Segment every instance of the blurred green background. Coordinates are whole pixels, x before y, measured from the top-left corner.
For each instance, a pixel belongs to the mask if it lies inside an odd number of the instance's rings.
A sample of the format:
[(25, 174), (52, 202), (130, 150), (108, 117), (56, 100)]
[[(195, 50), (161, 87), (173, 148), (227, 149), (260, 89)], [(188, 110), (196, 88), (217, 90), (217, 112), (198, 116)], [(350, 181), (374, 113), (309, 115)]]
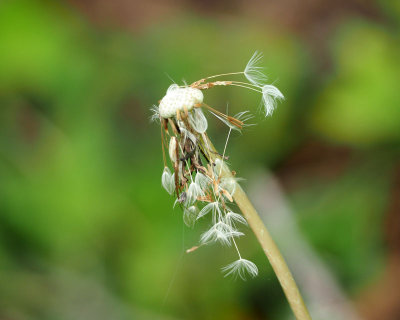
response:
[[(206, 102), (224, 112), (228, 102), (231, 113), (247, 110), (254, 112), (257, 124), (232, 137), (227, 150), (232, 168), (245, 178), (242, 186), (277, 200), (257, 181), (257, 172), (265, 172), (279, 187), (281, 201), (290, 213), (290, 223), (300, 230), (298, 237), (287, 231), (276, 236), (283, 249), (302, 243), (310, 251), (327, 277), (317, 277), (315, 260), (291, 258), (290, 250), (284, 253), (300, 284), (314, 319), (400, 319), (400, 36), (400, 2), (395, 0), (305, 1), (181, 1), (159, 0), (148, 2), (123, 0), (19, 1), (2, 0), (0, 7), (0, 319), (14, 320), (39, 319), (293, 319), (282, 291), (263, 253), (249, 229), (239, 243), (242, 252), (259, 266), (259, 277), (244, 282), (224, 278), (219, 269), (235, 259), (234, 251), (215, 245), (185, 255), (184, 250), (196, 244), (199, 236), (207, 227), (207, 220), (192, 229), (183, 226), (181, 209), (172, 207), (174, 201), (161, 187), (160, 179), (163, 168), (158, 124), (149, 123), (150, 107), (161, 99), (172, 80), (192, 82), (208, 75), (241, 70), (255, 50), (262, 51), (269, 78), (287, 97), (271, 118), (264, 120), (257, 112), (259, 97), (245, 90), (226, 88), (213, 89), (205, 93)], [(218, 147), (222, 149), (227, 133), (227, 128), (209, 116), (210, 135)], [(301, 257), (309, 257), (300, 248), (295, 252)], [(257, 207), (266, 216), (273, 213)]]

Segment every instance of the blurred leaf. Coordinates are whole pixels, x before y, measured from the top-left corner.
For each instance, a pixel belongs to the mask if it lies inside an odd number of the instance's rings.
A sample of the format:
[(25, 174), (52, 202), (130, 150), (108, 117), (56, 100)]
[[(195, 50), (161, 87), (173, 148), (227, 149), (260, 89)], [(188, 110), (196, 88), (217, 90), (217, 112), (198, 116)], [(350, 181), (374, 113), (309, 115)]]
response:
[(383, 230), (382, 226), (383, 214), (387, 204), (389, 187), (388, 179), (391, 173), (390, 166), (379, 161), (373, 161), (357, 168), (352, 167), (347, 174), (330, 185), (323, 185), (316, 183), (311, 187), (300, 189), (292, 196), (294, 206), (299, 213), (299, 223), (314, 246), (324, 259), (341, 279), (344, 286), (355, 291), (365, 284), (369, 283), (381, 268), (384, 259)]
[(382, 28), (375, 25), (360, 22), (347, 24), (339, 33), (334, 42), (336, 70), (317, 100), (314, 112), (309, 123), (316, 132), (333, 140), (355, 145), (368, 145), (390, 141), (399, 141), (400, 133), (398, 129), (400, 125), (400, 92), (397, 85), (400, 81), (400, 51), (399, 42)]

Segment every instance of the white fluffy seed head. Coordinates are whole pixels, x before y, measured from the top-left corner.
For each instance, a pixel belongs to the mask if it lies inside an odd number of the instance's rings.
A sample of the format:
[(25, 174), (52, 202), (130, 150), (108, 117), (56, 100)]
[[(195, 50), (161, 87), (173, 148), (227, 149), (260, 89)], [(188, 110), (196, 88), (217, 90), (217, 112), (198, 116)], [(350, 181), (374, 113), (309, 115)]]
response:
[(236, 278), (239, 276), (241, 279), (245, 280), (246, 278), (246, 274), (248, 274), (252, 277), (256, 277), (258, 274), (258, 269), (256, 265), (252, 262), (248, 260), (241, 258), (236, 261), (222, 268), (222, 272), (225, 273), (225, 277), (232, 275)]
[(203, 94), (201, 90), (189, 87), (184, 87), (182, 88), (175, 84), (172, 84), (168, 89), (166, 95), (162, 99), (159, 106), (159, 113), (161, 117), (166, 118), (170, 118), (175, 116), (178, 110), (180, 111), (184, 111), (185, 106), (188, 111), (192, 110), (195, 104), (203, 103)]
[(191, 95), (194, 100), (195, 103), (198, 104), (203, 102), (204, 97), (202, 91), (198, 89), (190, 87), (186, 87), (188, 88), (185, 88)]
[(175, 163), (177, 160), (176, 147), (177, 149), (177, 140), (175, 136), (171, 137), (169, 145), (169, 155), (172, 162)]
[(264, 85), (262, 88), (262, 100), (264, 108), (265, 114), (265, 116), (273, 115), (272, 114), (276, 107), (276, 100), (283, 100), (284, 98), (283, 94), (281, 93), (279, 89), (272, 85)]

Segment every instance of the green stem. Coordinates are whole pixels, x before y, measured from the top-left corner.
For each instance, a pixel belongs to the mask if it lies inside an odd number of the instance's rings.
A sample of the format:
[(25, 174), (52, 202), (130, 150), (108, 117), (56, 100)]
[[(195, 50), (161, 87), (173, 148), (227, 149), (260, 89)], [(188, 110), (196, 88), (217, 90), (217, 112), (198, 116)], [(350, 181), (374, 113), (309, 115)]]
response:
[[(293, 277), (283, 257), (278, 248), (254, 207), (241, 187), (237, 183), (233, 198), (243, 214), (261, 246), (269, 261), (281, 285), (290, 306), (297, 320), (311, 320), (311, 317), (309, 313)], [(209, 138), (204, 134), (201, 139), (201, 147), (204, 148), (211, 149), (211, 152), (205, 152), (203, 153), (210, 156), (210, 161), (215, 162), (216, 158), (221, 158)], [(226, 177), (234, 177), (226, 165), (223, 165), (222, 175)]]

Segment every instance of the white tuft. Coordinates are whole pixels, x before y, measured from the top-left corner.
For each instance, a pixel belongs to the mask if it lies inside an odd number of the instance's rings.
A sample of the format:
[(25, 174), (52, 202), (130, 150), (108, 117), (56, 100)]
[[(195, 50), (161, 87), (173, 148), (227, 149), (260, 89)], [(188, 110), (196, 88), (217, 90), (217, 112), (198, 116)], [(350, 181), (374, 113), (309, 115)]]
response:
[(233, 237), (238, 237), (244, 235), (244, 234), (236, 230), (231, 226), (221, 221), (219, 221), (210, 228), (209, 230), (202, 234), (200, 241), (202, 244), (206, 244), (211, 242), (215, 242), (217, 241), (224, 245), (231, 245), (231, 241)]
[(185, 108), (189, 111), (193, 109), (196, 104), (202, 103), (203, 99), (203, 93), (199, 89), (188, 87), (180, 87), (174, 84), (169, 87), (165, 96), (161, 99), (159, 107), (159, 113), (161, 117), (166, 118), (170, 118), (175, 117), (178, 111), (184, 111)]
[(190, 206), (190, 207), (184, 209), (183, 218), (184, 223), (189, 227), (193, 227), (196, 221), (196, 220), (198, 213), (198, 208), (194, 206)]
[(222, 207), (220, 203), (217, 201), (209, 203), (201, 209), (197, 218), (198, 219), (202, 218), (204, 216), (210, 212), (212, 212), (212, 216), (213, 222), (217, 222), (216, 221), (218, 217), (218, 221), (222, 215), (222, 210), (221, 212)]
[(175, 163), (177, 160), (176, 148), (177, 146), (177, 140), (175, 136), (171, 137), (169, 145), (169, 155), (172, 162)]
[(203, 189), (201, 190), (206, 190), (211, 182), (211, 179), (207, 176), (200, 172), (197, 172), (195, 179), (195, 182)]
[(249, 81), (253, 84), (259, 86), (263, 86), (267, 80), (269, 78), (263, 73), (263, 69), (264, 68), (259, 65), (263, 57), (263, 54), (256, 51), (248, 62), (244, 71), (244, 74)]
[(217, 118), (220, 120), (230, 128), (233, 130), (239, 131), (240, 133), (241, 129), (231, 123), (227, 120), (215, 113), (211, 111), (208, 111), (211, 113)]
[(153, 122), (160, 122), (160, 118), (159, 109), (157, 106), (153, 105), (150, 109), (150, 110), (152, 113), (152, 115), (150, 117), (150, 121)]
[(235, 130), (241, 132), (244, 126), (245, 127), (250, 126), (255, 124), (251, 124), (245, 123), (245, 122), (253, 118), (253, 115), (250, 114), (249, 111), (244, 111), (237, 114), (233, 116), (235, 118), (243, 122), (242, 129), (234, 125), (226, 119), (215, 113), (211, 111), (208, 111), (211, 113), (217, 118), (220, 120), (230, 128), (233, 130)]
[(237, 179), (232, 177), (223, 177), (220, 179), (220, 183), (219, 186), (227, 191), (233, 197), (234, 194), (236, 189), (237, 183)]
[(250, 274), (249, 275), (254, 278), (258, 275), (258, 269), (256, 265), (252, 262), (248, 260), (241, 258), (236, 261), (222, 268), (221, 268), (223, 273), (225, 273), (225, 277), (232, 275), (236, 278), (239, 276), (242, 280), (246, 280), (246, 274)]
[(246, 225), (247, 225), (247, 221), (246, 220), (243, 216), (237, 213), (235, 213), (231, 211), (229, 211), (225, 216), (225, 221), (228, 225), (235, 226), (235, 223), (240, 223)]
[(200, 185), (195, 182), (191, 182), (189, 186), (187, 193), (186, 191), (187, 197), (185, 203), (186, 205), (190, 205), (189, 206), (194, 204), (198, 197), (201, 197), (205, 195)]
[(227, 171), (229, 172), (229, 170), (225, 162), (226, 161), (221, 160), (220, 158), (216, 158), (214, 164), (214, 172), (217, 177), (218, 177), (222, 174)]
[(196, 131), (201, 134), (205, 132), (206, 131), (208, 127), (208, 123), (206, 118), (204, 114), (201, 109), (197, 108), (196, 108), (191, 112), (189, 114), (189, 122), (195, 131)]
[(173, 194), (175, 187), (174, 174), (171, 174), (171, 172), (169, 168), (167, 167), (165, 167), (162, 176), (162, 185), (167, 192), (171, 195)]
[(173, 92), (174, 90), (179, 89), (179, 85), (175, 84), (173, 84), (169, 86), (166, 93), (169, 94)]
[(196, 146), (197, 142), (197, 139), (195, 135), (185, 128), (183, 121), (178, 121), (179, 129), (180, 127), (181, 135), (182, 135), (184, 139), (182, 140), (190, 139)]
[(248, 111), (243, 111), (241, 112), (240, 112), (235, 115), (234, 114), (234, 118), (243, 122), (243, 127), (252, 126), (256, 124), (247, 123), (249, 120), (254, 118), (254, 116)]
[(202, 91), (196, 88), (188, 87), (189, 88), (185, 88), (191, 93), (193, 99), (196, 104), (200, 104), (202, 103), (204, 99), (204, 95), (203, 95)]
[(262, 98), (262, 102), (264, 107), (265, 115), (266, 116), (272, 115), (273, 112), (276, 107), (276, 100), (283, 100), (284, 98), (283, 94), (279, 91), (279, 89), (272, 85), (264, 85), (262, 88), (262, 93), (263, 97)]

